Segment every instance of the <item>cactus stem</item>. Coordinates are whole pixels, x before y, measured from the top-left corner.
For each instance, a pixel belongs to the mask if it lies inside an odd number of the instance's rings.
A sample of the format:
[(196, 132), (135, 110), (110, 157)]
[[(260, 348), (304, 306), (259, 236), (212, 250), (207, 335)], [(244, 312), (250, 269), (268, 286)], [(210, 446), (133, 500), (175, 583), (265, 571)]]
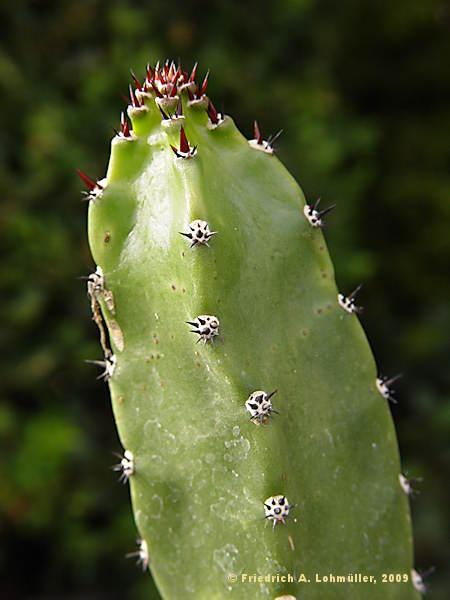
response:
[(126, 558), (130, 558), (137, 557), (136, 564), (141, 566), (143, 573), (147, 570), (149, 563), (149, 555), (147, 542), (143, 539), (138, 539), (137, 542), (138, 546), (138, 550), (130, 553), (126, 554)]

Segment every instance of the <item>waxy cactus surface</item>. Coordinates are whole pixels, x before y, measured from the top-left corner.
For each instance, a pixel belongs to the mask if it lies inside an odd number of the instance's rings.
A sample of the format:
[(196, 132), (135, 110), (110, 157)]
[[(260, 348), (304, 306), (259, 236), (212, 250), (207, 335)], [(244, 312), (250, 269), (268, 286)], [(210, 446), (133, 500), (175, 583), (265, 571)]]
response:
[[(413, 556), (408, 498), (399, 480), (400, 466), (397, 442), (387, 400), (378, 388), (376, 364), (358, 319), (353, 295), (339, 295), (321, 228), (327, 208), (320, 212), (316, 200), (306, 203), (301, 188), (273, 154), (273, 139), (265, 142), (256, 123), (254, 140), (245, 140), (230, 117), (218, 114), (206, 94), (208, 75), (201, 85), (196, 83), (196, 66), (190, 75), (169, 62), (148, 69), (144, 82), (133, 75), (129, 106), (114, 137), (106, 178), (96, 182), (81, 173), (90, 190), (89, 242), (98, 271), (88, 281), (94, 319), (99, 328), (104, 355), (104, 377), (108, 380), (116, 423), (124, 451), (121, 480), (129, 483), (140, 544), (136, 555), (144, 569), (149, 565), (163, 599), (221, 600), (226, 598), (377, 599), (409, 600), (421, 597), (412, 583)], [(324, 576), (372, 575), (378, 583), (324, 583)], [(402, 582), (382, 583), (382, 574), (402, 574)], [(274, 575), (274, 581), (248, 582), (253, 575)], [(287, 574), (304, 579), (300, 584), (282, 580)]]

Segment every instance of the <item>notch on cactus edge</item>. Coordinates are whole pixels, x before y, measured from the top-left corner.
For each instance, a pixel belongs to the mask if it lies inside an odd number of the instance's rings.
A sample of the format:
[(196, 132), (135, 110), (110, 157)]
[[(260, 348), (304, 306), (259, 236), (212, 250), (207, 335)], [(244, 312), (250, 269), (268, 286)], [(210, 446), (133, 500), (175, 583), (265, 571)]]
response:
[(126, 558), (138, 557), (137, 558), (136, 564), (141, 566), (143, 572), (147, 570), (149, 562), (149, 557), (148, 546), (146, 540), (142, 539), (138, 539), (137, 542), (138, 546), (138, 550), (134, 552), (126, 554)]
[(282, 495), (275, 495), (277, 496), (272, 496), (266, 499), (264, 503), (265, 514), (265, 518), (269, 520), (273, 521), (273, 531), (276, 525), (280, 522), (286, 525), (286, 520), (289, 515), (291, 507), (286, 496)]
[(203, 339), (204, 346), (209, 339), (213, 345), (213, 338), (219, 334), (219, 321), (216, 316), (206, 315), (201, 315), (191, 322), (189, 321), (185, 322), (194, 328), (190, 331), (199, 335), (197, 343)]
[(312, 227), (317, 228), (322, 228), (324, 225), (323, 217), (329, 212), (335, 208), (335, 204), (331, 205), (325, 209), (319, 211), (318, 208), (321, 198), (318, 198), (314, 205), (305, 204), (303, 211), (305, 216)]
[(271, 399), (272, 397), (278, 390), (275, 390), (269, 394), (261, 390), (256, 390), (250, 395), (245, 403), (246, 408), (251, 415), (250, 420), (257, 425), (261, 424), (261, 425), (265, 424), (272, 413), (279, 414), (273, 407)]
[(189, 225), (189, 232), (178, 232), (182, 235), (190, 240), (191, 240), (191, 248), (196, 245), (205, 245), (209, 248), (209, 241), (212, 236), (218, 233), (217, 231), (212, 231), (210, 230), (208, 222), (201, 220), (193, 220)]
[(361, 313), (363, 309), (359, 306), (355, 305), (354, 301), (357, 294), (360, 290), (363, 284), (360, 284), (350, 295), (346, 297), (342, 294), (338, 294), (338, 301), (340, 305), (344, 310), (350, 314), (357, 313)]
[(134, 457), (131, 451), (125, 449), (124, 455), (118, 457), (121, 459), (120, 462), (112, 467), (114, 471), (120, 471), (121, 473), (119, 478), (119, 482), (125, 484), (129, 481), (130, 476), (134, 474), (135, 468), (134, 461)]

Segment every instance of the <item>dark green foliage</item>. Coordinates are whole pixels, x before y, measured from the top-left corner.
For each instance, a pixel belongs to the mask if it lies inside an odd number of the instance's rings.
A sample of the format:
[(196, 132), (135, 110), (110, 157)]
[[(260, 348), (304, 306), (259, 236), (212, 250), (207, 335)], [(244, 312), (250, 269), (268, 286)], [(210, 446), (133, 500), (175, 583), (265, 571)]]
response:
[[(2, 545), (0, 570), (9, 574), (1, 580), (5, 595), (60, 595), (64, 590), (110, 598), (135, 581), (134, 598), (142, 597), (149, 585), (123, 557), (124, 548), (133, 549), (135, 536), (125, 491), (108, 469), (120, 445), (112, 432), (108, 394), (83, 358), (100, 358), (95, 325), (89, 325), (89, 306), (78, 276), (92, 271), (84, 231), (85, 207), (78, 203), (80, 184), (73, 170), (79, 166), (96, 178), (104, 173), (109, 151), (105, 142), (122, 106), (119, 90), (127, 91), (123, 73), (165, 55), (182, 56), (186, 65), (197, 59), (222, 76), (210, 79), (211, 95), (223, 99), (226, 112), (233, 114), (240, 128), (250, 135), (254, 116), (267, 134), (285, 128), (278, 145), (280, 158), (301, 181), (309, 199), (321, 195), (327, 203), (338, 202), (325, 233), (334, 259), (340, 289), (348, 290), (365, 281), (360, 300), (366, 307), (362, 320), (382, 373), (405, 372), (397, 394), (399, 405), (392, 407), (405, 470), (424, 477), (421, 496), (412, 504), (418, 567), (438, 566), (430, 585), (435, 599), (445, 598), (445, 565), (450, 562), (444, 548), (447, 506), (445, 473), (450, 461), (446, 446), (450, 425), (447, 364), (450, 314), (448, 305), (449, 131), (448, 8), (442, 0), (386, 2), (326, 1), (225, 3), (215, 6), (184, 1), (167, 22), (167, 3), (150, 3), (144, 9), (120, 2), (73, 0), (63, 3), (8, 3), (2, 7), (2, 45), (0, 51), (0, 80), (2, 91), (0, 179), (2, 183), (1, 243), (8, 258), (0, 266), (2, 381), (0, 424), (2, 447), (0, 504)], [(238, 60), (243, 64), (245, 94), (238, 93), (232, 85)], [(28, 584), (23, 577), (24, 551), (34, 558), (27, 562)], [(271, 70), (272, 97), (267, 94), (266, 74)]]

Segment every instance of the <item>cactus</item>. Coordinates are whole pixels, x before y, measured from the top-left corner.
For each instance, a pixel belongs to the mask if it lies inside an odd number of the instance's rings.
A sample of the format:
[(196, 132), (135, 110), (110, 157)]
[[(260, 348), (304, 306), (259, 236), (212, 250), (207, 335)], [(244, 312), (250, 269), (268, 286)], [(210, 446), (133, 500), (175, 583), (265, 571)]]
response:
[[(390, 382), (377, 374), (376, 364), (356, 313), (355, 293), (339, 294), (322, 232), (326, 210), (319, 210), (318, 202), (307, 203), (298, 184), (274, 155), (273, 138), (265, 141), (256, 122), (254, 140), (245, 140), (230, 117), (219, 114), (206, 94), (208, 73), (201, 85), (196, 83), (196, 65), (190, 75), (169, 62), (148, 69), (143, 83), (133, 74), (129, 105), (113, 141), (106, 178), (96, 182), (80, 172), (89, 189), (89, 243), (98, 270), (88, 279), (88, 291), (104, 354), (102, 375), (109, 383), (115, 419), (125, 455), (117, 466), (123, 482), (128, 482), (140, 544), (136, 554), (145, 571), (148, 565), (163, 599), (219, 600), (228, 598), (379, 599), (409, 600), (421, 597), (412, 578), (413, 556), (408, 493), (401, 481), (398, 447), (388, 404)], [(400, 574), (401, 581), (382, 583), (382, 574)], [(343, 583), (326, 583), (330, 575), (346, 577)], [(375, 577), (377, 583), (358, 582), (358, 575)], [(251, 581), (255, 575), (274, 575), (273, 580)]]

